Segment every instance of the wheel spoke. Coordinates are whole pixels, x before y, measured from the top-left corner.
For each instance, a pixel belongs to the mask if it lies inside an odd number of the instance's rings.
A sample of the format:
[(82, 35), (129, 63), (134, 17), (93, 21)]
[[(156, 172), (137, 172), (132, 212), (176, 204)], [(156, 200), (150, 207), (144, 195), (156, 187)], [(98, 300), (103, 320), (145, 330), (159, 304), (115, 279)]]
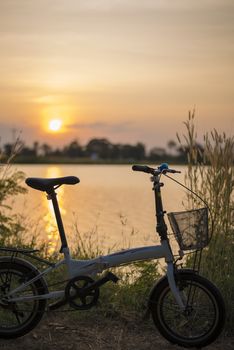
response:
[(83, 297), (83, 296), (80, 298), (83, 304), (86, 305), (87, 305), (86, 296)]
[(94, 290), (93, 290), (86, 295), (88, 296), (92, 296), (92, 297), (96, 295), (96, 291)]
[(14, 312), (16, 318), (18, 322), (18, 324), (21, 324), (21, 322), (19, 318), (18, 312), (16, 312), (18, 311)]
[(6, 282), (7, 281), (3, 280), (3, 277), (1, 273), (0, 276), (3, 286)]
[[(0, 338), (4, 338), (17, 337), (25, 334), (33, 328), (40, 320), (43, 314), (46, 304), (46, 300), (36, 300), (24, 301), (23, 298), (27, 296), (31, 296), (38, 295), (42, 293), (46, 293), (44, 286), (40, 279), (32, 283), (22, 291), (15, 294), (15, 297), (23, 299), (17, 302), (8, 302), (2, 303), (0, 307)], [(4, 260), (6, 261), (0, 262), (0, 280), (3, 285), (8, 287), (1, 290), (1, 297), (4, 298), (8, 292), (17, 288), (25, 281), (25, 276), (35, 276), (35, 272), (29, 265), (28, 267), (26, 261), (25, 264)]]
[(80, 290), (80, 287), (75, 284), (77, 283), (73, 282), (71, 285), (71, 287), (78, 291)]
[(182, 346), (191, 347), (202, 347), (207, 345), (217, 337), (221, 331), (224, 323), (224, 303), (217, 289), (206, 279), (196, 274), (182, 272), (178, 277), (179, 282), (178, 285), (180, 291), (180, 295), (186, 306), (186, 310), (182, 310), (175, 302), (174, 296), (171, 291), (167, 279), (164, 280), (155, 292), (152, 302), (152, 315), (155, 323), (160, 332), (170, 341)]

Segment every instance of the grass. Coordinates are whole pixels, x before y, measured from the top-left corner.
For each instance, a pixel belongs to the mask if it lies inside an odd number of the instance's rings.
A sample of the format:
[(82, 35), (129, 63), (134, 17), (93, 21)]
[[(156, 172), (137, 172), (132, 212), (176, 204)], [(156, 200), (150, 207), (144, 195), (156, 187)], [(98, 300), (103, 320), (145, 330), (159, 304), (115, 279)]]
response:
[(226, 323), (226, 330), (229, 332), (233, 332), (234, 326), (234, 263), (233, 265), (234, 257), (234, 243), (233, 239), (234, 235), (234, 231), (229, 231), (230, 236), (228, 238), (228, 234), (225, 235), (225, 240), (222, 233), (215, 235), (213, 239), (210, 244), (208, 249), (204, 251), (201, 268), (201, 273), (204, 275), (214, 283), (215, 283), (221, 292), (223, 297), (225, 301), (227, 314)]
[[(204, 150), (197, 145), (197, 137), (194, 125), (194, 112), (185, 123), (186, 131), (183, 140), (188, 157), (188, 166), (185, 181), (188, 186), (208, 203), (213, 223), (210, 227), (213, 232), (213, 237), (208, 247), (204, 249), (201, 267), (201, 273), (217, 285), (223, 294), (227, 307), (227, 315), (226, 330), (231, 333), (234, 328), (234, 240), (233, 213), (234, 206), (233, 199), (234, 177), (233, 169), (234, 159), (234, 138), (229, 138), (224, 134), (219, 134), (215, 129), (212, 133), (204, 135)], [(157, 261), (133, 263), (128, 269), (122, 268), (112, 270), (122, 279), (116, 286), (108, 282), (101, 290), (101, 305), (99, 309), (102, 313), (109, 316), (120, 315), (134, 315), (142, 311), (143, 315), (146, 308), (147, 299), (150, 290), (155, 281), (160, 277), (161, 271)], [(2, 245), (15, 245), (19, 247), (35, 247), (36, 241), (33, 236), (28, 244), (25, 243), (25, 233), (24, 224), (19, 217), (11, 215), (11, 208), (5, 206), (6, 197), (21, 193), (22, 173), (11, 173), (9, 162), (1, 169), (0, 206), (1, 210), (0, 221), (1, 235), (0, 240)], [(79, 244), (74, 253), (74, 258), (88, 259), (98, 255), (102, 255), (101, 249), (89, 238), (85, 241), (77, 229)], [(49, 277), (48, 283), (52, 284), (56, 281), (66, 279), (63, 268), (53, 272)], [(198, 199), (188, 193), (186, 208), (195, 208), (201, 205)], [(40, 246), (42, 250), (41, 255), (55, 261), (61, 256), (56, 255), (48, 256), (48, 245)], [(187, 265), (192, 262), (188, 258)]]
[[(210, 210), (210, 225), (209, 229), (212, 234), (212, 238), (208, 247), (204, 249), (201, 267), (201, 273), (217, 285), (222, 293), (226, 304), (227, 312), (226, 330), (233, 332), (234, 326), (234, 227), (233, 223), (234, 209), (234, 199), (233, 195), (234, 185), (234, 137), (227, 137), (224, 133), (220, 134), (215, 130), (204, 135), (204, 145), (202, 150), (197, 143), (197, 135), (194, 123), (195, 112), (189, 114), (189, 119), (185, 122), (186, 132), (183, 138), (184, 146), (187, 151), (188, 162), (185, 180), (188, 187), (198, 194), (207, 203)], [(186, 207), (189, 208), (196, 208), (205, 205), (199, 199), (190, 193), (188, 193)], [(188, 264), (191, 264), (191, 260), (188, 260)], [(181, 138), (178, 139), (182, 143)]]

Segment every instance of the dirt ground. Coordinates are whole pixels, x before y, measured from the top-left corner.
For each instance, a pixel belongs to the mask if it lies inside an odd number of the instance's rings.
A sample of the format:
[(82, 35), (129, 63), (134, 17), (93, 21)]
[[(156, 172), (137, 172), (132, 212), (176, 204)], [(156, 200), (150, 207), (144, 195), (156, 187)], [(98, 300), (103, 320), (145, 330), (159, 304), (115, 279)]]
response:
[[(184, 349), (170, 344), (159, 334), (151, 321), (147, 321), (139, 320), (134, 322), (124, 320), (103, 318), (103, 316), (91, 317), (91, 319), (80, 319), (68, 314), (51, 314), (45, 316), (37, 327), (28, 334), (23, 337), (13, 340), (0, 340), (0, 349), (9, 350), (17, 349), (18, 350), (107, 350), (111, 349), (118, 350), (151, 350), (156, 349), (171, 350)], [(221, 335), (217, 341), (205, 348), (208, 350), (234, 350), (234, 337), (225, 337)]]

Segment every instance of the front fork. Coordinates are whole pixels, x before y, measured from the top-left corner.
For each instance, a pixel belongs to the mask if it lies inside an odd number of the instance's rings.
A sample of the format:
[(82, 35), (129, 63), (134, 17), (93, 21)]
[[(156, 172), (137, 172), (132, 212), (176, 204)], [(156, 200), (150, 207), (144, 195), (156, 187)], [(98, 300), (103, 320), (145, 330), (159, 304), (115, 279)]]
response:
[(174, 297), (174, 298), (181, 309), (184, 310), (186, 309), (186, 304), (183, 300), (182, 294), (179, 290), (175, 280), (175, 276), (176, 268), (174, 261), (174, 257), (168, 239), (163, 239), (165, 240), (161, 240), (161, 244), (164, 249), (165, 259), (166, 264), (167, 268), (166, 274), (168, 281), (169, 286)]
[(167, 265), (167, 272), (166, 272), (169, 285), (172, 293), (177, 303), (182, 310), (184, 310), (186, 309), (186, 305), (182, 299), (182, 296), (180, 291), (179, 290), (175, 280), (175, 267), (173, 263), (172, 262), (168, 262)]

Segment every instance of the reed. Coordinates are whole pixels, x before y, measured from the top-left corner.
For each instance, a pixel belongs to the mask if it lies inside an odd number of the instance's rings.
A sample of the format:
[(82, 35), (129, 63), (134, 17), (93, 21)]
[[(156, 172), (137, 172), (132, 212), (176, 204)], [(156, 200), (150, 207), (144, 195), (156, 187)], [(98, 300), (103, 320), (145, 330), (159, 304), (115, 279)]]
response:
[(25, 193), (26, 190), (21, 184), (24, 178), (23, 172), (19, 171), (13, 170), (11, 164), (12, 161), (19, 151), (21, 147), (21, 143), (18, 138), (15, 143), (12, 147), (11, 153), (8, 159), (3, 162), (2, 163), (3, 157), (0, 151), (0, 245), (17, 245), (22, 243), (21, 236), (25, 230), (25, 228), (22, 224), (22, 218), (18, 215), (12, 213), (12, 207), (10, 203), (10, 199), (19, 194)]
[[(234, 214), (234, 200), (233, 196), (234, 182), (234, 136), (229, 137), (224, 133), (220, 134), (216, 129), (211, 132), (204, 135), (204, 145), (201, 147), (198, 143), (194, 120), (195, 116), (194, 110), (185, 123), (186, 132), (183, 138), (177, 137), (187, 153), (187, 170), (185, 178), (186, 185), (203, 198), (210, 208), (210, 226), (209, 228), (212, 232), (212, 238), (208, 247), (203, 250), (203, 257), (201, 265), (201, 273), (216, 284), (223, 294), (227, 308), (227, 322), (226, 329), (233, 332), (234, 326), (234, 226), (233, 222)], [(186, 207), (198, 207), (202, 205), (201, 201), (188, 192)], [(188, 265), (192, 261), (188, 259)]]
[[(136, 262), (126, 266), (127, 265), (110, 269), (120, 278), (118, 284), (108, 283), (102, 287), (99, 308), (99, 313), (101, 313), (105, 316), (112, 317), (118, 316), (124, 319), (139, 317), (139, 314), (144, 315), (147, 310), (147, 306), (149, 293), (153, 285), (161, 276), (161, 269), (158, 260), (153, 261), (144, 261)], [(107, 250), (102, 248), (102, 239), (99, 238), (99, 233), (98, 226), (95, 226), (89, 233), (83, 234), (80, 231), (77, 224), (74, 224), (74, 229), (76, 237), (76, 246), (72, 253), (73, 257), (77, 259), (89, 259), (115, 251), (118, 245), (112, 247)], [(122, 225), (122, 240), (119, 245), (123, 248), (130, 248), (131, 242), (126, 242), (126, 238), (124, 236), (124, 229), (126, 225), (126, 218), (120, 216), (120, 220)], [(130, 235), (134, 236), (134, 229)]]
[[(186, 132), (181, 139), (178, 135), (180, 142), (187, 154), (187, 170), (185, 179), (186, 185), (206, 201), (211, 211), (212, 223), (209, 228), (213, 231), (213, 237), (208, 247), (204, 249), (201, 267), (201, 272), (209, 279), (216, 283), (224, 296), (227, 306), (227, 331), (234, 330), (234, 228), (233, 223), (234, 203), (233, 199), (234, 177), (234, 138), (219, 133), (215, 130), (204, 135), (204, 145), (200, 146), (197, 141), (197, 135), (194, 123), (195, 114), (193, 110), (185, 124)], [(100, 310), (105, 314), (112, 316), (116, 314), (120, 315), (133, 314), (145, 309), (148, 295), (153, 283), (160, 277), (160, 267), (156, 261), (135, 263), (127, 270), (117, 269), (116, 274), (121, 278), (121, 282), (116, 285), (108, 284), (103, 287), (101, 295), (102, 306)], [(14, 152), (8, 161), (0, 167), (0, 245), (14, 245), (20, 247), (35, 247), (36, 243), (35, 235), (28, 244), (25, 240), (26, 228), (21, 218), (11, 214), (11, 207), (6, 205), (8, 199), (25, 191), (21, 184), (23, 173), (13, 171), (10, 165)], [(75, 229), (78, 244), (74, 256), (80, 259), (88, 259), (103, 253), (98, 244), (93, 238), (96, 234), (96, 228), (86, 238), (81, 234), (76, 226)], [(188, 193), (186, 207), (197, 207), (201, 205), (198, 199)], [(50, 277), (49, 285), (58, 279), (64, 279), (64, 271), (58, 271)], [(44, 245), (41, 255), (55, 261), (59, 258), (55, 253), (52, 257), (48, 255), (48, 247)]]

